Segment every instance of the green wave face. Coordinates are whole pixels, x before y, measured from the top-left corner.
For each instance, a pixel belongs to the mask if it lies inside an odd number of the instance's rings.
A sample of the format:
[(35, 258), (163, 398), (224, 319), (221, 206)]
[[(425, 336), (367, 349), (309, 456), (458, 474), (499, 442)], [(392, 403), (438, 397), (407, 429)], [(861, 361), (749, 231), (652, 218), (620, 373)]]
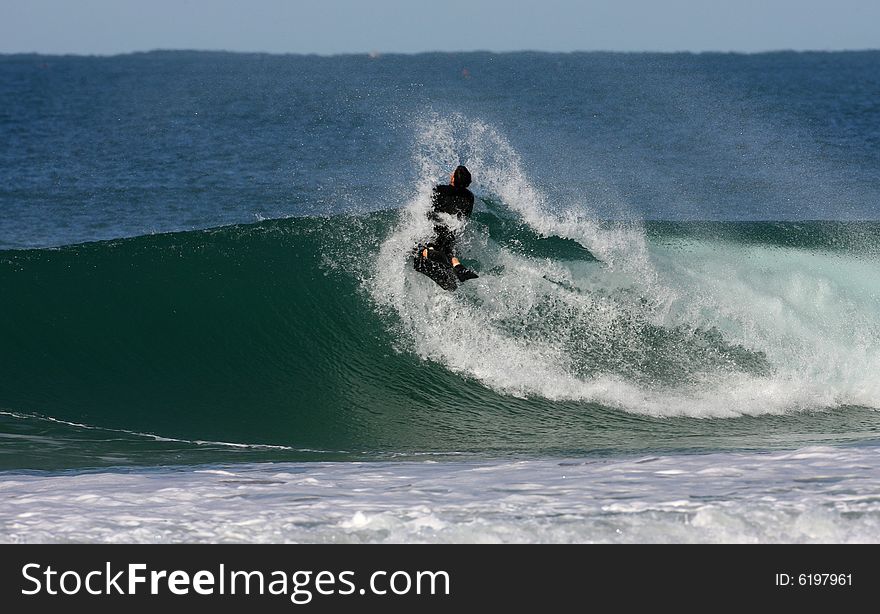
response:
[[(2, 405), (90, 424), (192, 438), (289, 443), (344, 449), (359, 441), (365, 428), (358, 408), (384, 397), (378, 377), (386, 367), (378, 350), (389, 343), (380, 322), (365, 310), (355, 278), (345, 274), (329, 276), (321, 261), (321, 221), (292, 220), (204, 231), (155, 236), (45, 250), (6, 252), (2, 259), (2, 310), (4, 350), (0, 359)], [(401, 362), (401, 356), (391, 355), (391, 363)]]
[[(188, 439), (286, 445), (326, 450), (445, 449), (441, 432), (467, 439), (447, 414), (466, 415), (479, 432), (479, 416), (491, 421), (491, 411), (505, 401), (475, 382), (464, 381), (442, 367), (396, 349), (387, 321), (373, 311), (357, 273), (369, 265), (362, 237), (374, 237), (396, 216), (384, 213), (367, 219), (299, 219), (80, 245), (58, 249), (4, 252), (0, 258), (0, 285), (4, 290), (0, 310), (3, 350), (0, 356), (0, 406), (73, 422)], [(480, 449), (479, 436), (468, 447)]]
[[(302, 218), (46, 249), (0, 252), (0, 399), (2, 434), (11, 444), (0, 465), (37, 467), (41, 435), (49, 446), (67, 438), (85, 440), (82, 454), (105, 454), (107, 463), (120, 462), (113, 438), (145, 462), (166, 462), (186, 453), (177, 445), (140, 439), (139, 432), (192, 442), (220, 442), (285, 446), (309, 458), (307, 450), (331, 451), (343, 456), (397, 453), (527, 454), (765, 446), (793, 441), (875, 437), (873, 408), (880, 406), (880, 394), (862, 372), (877, 360), (878, 317), (875, 288), (859, 280), (876, 264), (877, 226), (868, 224), (647, 224), (650, 275), (609, 260), (567, 237), (542, 235), (491, 209), (477, 215), (462, 237), (463, 256), (482, 276), (451, 295), (410, 269), (407, 250), (388, 251), (388, 237), (400, 236), (407, 214), (388, 211), (360, 217)], [(37, 416), (107, 430), (83, 439), (80, 427), (45, 421)], [(295, 453), (267, 447), (260, 458), (286, 458)], [(833, 348), (813, 361), (807, 355), (817, 347)], [(28, 438), (28, 446), (16, 447), (15, 436)]]

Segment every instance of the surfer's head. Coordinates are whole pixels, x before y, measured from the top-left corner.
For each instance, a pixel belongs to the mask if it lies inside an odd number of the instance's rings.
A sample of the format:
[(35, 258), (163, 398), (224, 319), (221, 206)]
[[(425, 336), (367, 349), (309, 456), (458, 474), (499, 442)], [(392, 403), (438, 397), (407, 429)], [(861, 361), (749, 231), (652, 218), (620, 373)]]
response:
[(471, 182), (471, 174), (465, 166), (459, 165), (454, 170), (450, 178), (450, 184), (457, 187), (467, 188)]

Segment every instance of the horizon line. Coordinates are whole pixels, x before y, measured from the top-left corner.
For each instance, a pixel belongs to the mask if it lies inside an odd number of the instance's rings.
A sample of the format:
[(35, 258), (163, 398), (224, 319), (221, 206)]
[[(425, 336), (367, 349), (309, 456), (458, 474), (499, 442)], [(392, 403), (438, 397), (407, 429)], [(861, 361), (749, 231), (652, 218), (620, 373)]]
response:
[(527, 49), (496, 51), (487, 49), (455, 50), (430, 50), (409, 52), (372, 50), (330, 53), (312, 52), (253, 51), (247, 50), (184, 48), (154, 48), (150, 49), (103, 53), (75, 52), (0, 51), (0, 56), (80, 57), (87, 58), (109, 58), (123, 56), (165, 53), (193, 53), (315, 57), (327, 58), (361, 56), (377, 59), (386, 56), (451, 55), (472, 54), (502, 55), (523, 54), (572, 55), (578, 54), (657, 55), (743, 55), (819, 53), (867, 53), (880, 51), (880, 48), (803, 49), (781, 48), (749, 51), (733, 50), (631, 50), (583, 49), (558, 51), (536, 49)]

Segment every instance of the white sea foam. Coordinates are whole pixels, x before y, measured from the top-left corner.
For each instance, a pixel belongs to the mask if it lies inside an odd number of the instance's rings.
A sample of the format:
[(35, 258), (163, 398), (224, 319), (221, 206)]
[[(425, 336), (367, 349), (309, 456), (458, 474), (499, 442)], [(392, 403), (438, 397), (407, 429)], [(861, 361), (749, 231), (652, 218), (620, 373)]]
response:
[(739, 543), (880, 542), (880, 469), (876, 447), (816, 448), (761, 454), (725, 453), (603, 460), (455, 462), (297, 463), (129, 470), (47, 475), (7, 473), (0, 475), (0, 542), (295, 542), (620, 543), (734, 542)]
[[(880, 370), (880, 283), (874, 273), (876, 261), (845, 255), (710, 241), (682, 240), (651, 244), (639, 223), (599, 224), (586, 196), (579, 202), (551, 204), (529, 180), (516, 152), (493, 127), (459, 116), (441, 118), (430, 114), (419, 129), (414, 155), (422, 174), (416, 192), (379, 250), (382, 266), (368, 285), (376, 305), (397, 315), (399, 350), (410, 351), (505, 394), (594, 402), (632, 412), (661, 416), (726, 417), (856, 405), (880, 408), (880, 384), (873, 375)], [(458, 161), (470, 166), (476, 193), (498, 199), (538, 234), (573, 239), (588, 249), (602, 262), (567, 262), (536, 258), (501, 247), (472, 224), (461, 238), (461, 256), (481, 261), (481, 277), (453, 293), (440, 292), (430, 281), (412, 271), (409, 259), (413, 245), (431, 235), (427, 214), (431, 189)], [(650, 328), (681, 338), (659, 353), (643, 332)], [(666, 363), (683, 365), (676, 379), (656, 376), (650, 370)], [(720, 337), (713, 347), (699, 345), (708, 333)], [(736, 352), (759, 367), (737, 363)]]

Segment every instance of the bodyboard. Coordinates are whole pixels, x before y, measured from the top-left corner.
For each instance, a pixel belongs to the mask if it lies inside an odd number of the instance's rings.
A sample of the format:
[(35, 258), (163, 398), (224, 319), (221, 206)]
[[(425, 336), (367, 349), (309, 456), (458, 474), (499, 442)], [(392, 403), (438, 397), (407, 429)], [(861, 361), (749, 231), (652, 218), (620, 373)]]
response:
[(417, 271), (427, 276), (445, 290), (449, 291), (453, 291), (457, 289), (458, 282), (454, 270), (449, 266), (424, 257), (418, 253), (413, 256), (413, 268)]

